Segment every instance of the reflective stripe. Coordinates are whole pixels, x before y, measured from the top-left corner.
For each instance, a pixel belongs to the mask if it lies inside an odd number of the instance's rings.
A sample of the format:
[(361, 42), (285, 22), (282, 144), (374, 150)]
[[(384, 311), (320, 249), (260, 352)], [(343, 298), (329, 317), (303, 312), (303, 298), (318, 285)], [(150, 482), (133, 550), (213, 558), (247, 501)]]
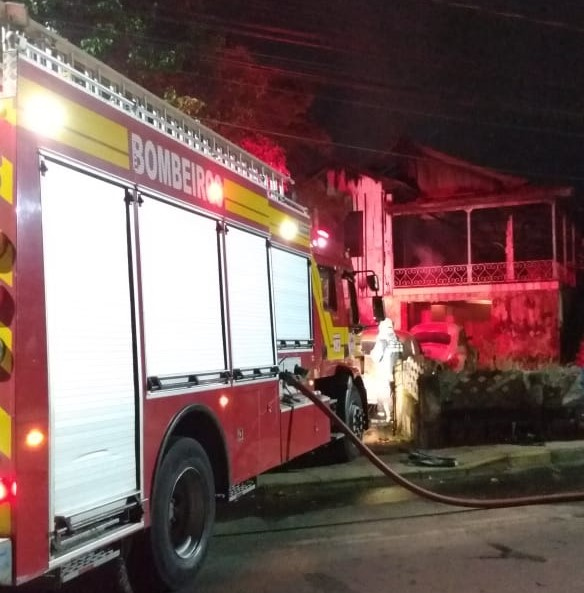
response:
[(285, 219), (290, 219), (297, 223), (298, 227), (298, 233), (294, 239), (290, 242), (306, 248), (310, 246), (309, 226), (306, 220), (301, 220), (274, 208), (270, 208), (271, 211), (270, 216), (270, 230), (273, 235), (280, 236), (280, 226)]
[(12, 205), (13, 201), (13, 186), (14, 188), (13, 179), (13, 163), (8, 159), (2, 155), (0, 155), (0, 197)]
[(225, 205), (226, 211), (268, 228), (273, 235), (279, 236), (279, 231), (282, 220), (291, 219), (298, 223), (299, 233), (291, 242), (306, 249), (310, 244), (310, 240), (307, 221), (272, 207), (267, 197), (246, 188), (232, 180), (226, 179), (224, 183)]
[(11, 508), (10, 503), (4, 503), (0, 505), (0, 536), (5, 535), (9, 535), (11, 532)]
[(10, 458), (11, 456), (12, 427), (12, 423), (10, 415), (4, 410), (0, 407), (0, 454), (4, 455), (5, 457)]
[(229, 179), (224, 179), (225, 206), (227, 211), (245, 218), (265, 226), (269, 225), (269, 210), (267, 197), (261, 195), (252, 191)]
[[(57, 104), (62, 105), (67, 117), (64, 126), (49, 133), (52, 138), (78, 150), (127, 170), (130, 168), (129, 153), (129, 136), (127, 128), (77, 103), (47, 89), (27, 79), (21, 78), (19, 89), (22, 95), (21, 104), (26, 106), (29, 99), (35, 97), (45, 97)], [(19, 121), (23, 126), (34, 131), (33, 124), (20, 114)]]
[(0, 101), (0, 119), (5, 121), (14, 126), (16, 125), (16, 115), (15, 102), (13, 98), (2, 98)]
[(328, 360), (341, 360), (345, 358), (345, 348), (349, 343), (349, 328), (340, 326), (334, 326), (331, 314), (324, 309), (323, 303), (322, 284), (317, 263), (312, 258), (312, 276), (313, 294), (324, 342), (326, 348)]
[(4, 250), (0, 254), (0, 281), (4, 282), (8, 286), (13, 287), (13, 270), (15, 254), (14, 246), (6, 240)]
[[(0, 368), (4, 370), (8, 374), (12, 374), (13, 364), (13, 357), (12, 353), (13, 349), (13, 345), (12, 332), (10, 328), (5, 326), (0, 323), (0, 340), (2, 341), (4, 348), (3, 347), (4, 352), (3, 356), (0, 360)], [(2, 434), (0, 434), (0, 444), (2, 441)], [(0, 429), (2, 425), (0, 420)]]
[[(15, 200), (15, 136), (16, 112), (14, 99), (0, 99), (0, 204), (2, 215), (2, 222), (0, 242), (0, 283), (12, 288), (14, 279), (13, 273), (15, 254), (14, 246), (7, 233), (12, 226), (11, 221), (15, 216), (13, 208)], [(9, 502), (5, 502), (0, 505), (0, 585), (12, 585), (12, 554), (11, 541), (1, 537), (11, 534), (11, 506)], [(12, 418), (5, 408), (0, 407), (0, 464), (4, 470), (11, 465), (5, 460), (11, 458), (12, 448)], [(13, 358), (12, 354), (13, 338), (11, 329), (0, 323), (0, 338), (3, 354), (0, 360), (0, 369), (5, 373), (11, 374), (13, 366)], [(11, 410), (12, 387), (3, 383), (1, 402)]]

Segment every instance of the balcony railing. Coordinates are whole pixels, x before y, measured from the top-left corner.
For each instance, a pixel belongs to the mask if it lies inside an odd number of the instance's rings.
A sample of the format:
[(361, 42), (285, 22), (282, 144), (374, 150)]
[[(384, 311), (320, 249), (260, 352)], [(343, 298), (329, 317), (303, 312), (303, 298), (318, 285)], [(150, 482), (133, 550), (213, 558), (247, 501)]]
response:
[(537, 260), (535, 261), (519, 261), (511, 263), (503, 262), (452, 265), (402, 268), (395, 268), (394, 273), (394, 288), (403, 288), (427, 286), (450, 286), (476, 284), (511, 283), (518, 282), (536, 282), (558, 280), (570, 285), (574, 285), (575, 279), (573, 267), (566, 268), (554, 260)]

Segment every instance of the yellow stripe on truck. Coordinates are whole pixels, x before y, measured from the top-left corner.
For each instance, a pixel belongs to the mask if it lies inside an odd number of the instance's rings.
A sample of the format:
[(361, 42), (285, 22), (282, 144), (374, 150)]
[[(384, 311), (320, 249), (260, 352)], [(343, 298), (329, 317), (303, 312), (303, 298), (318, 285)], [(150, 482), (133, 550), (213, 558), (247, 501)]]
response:
[(127, 128), (58, 94), (54, 93), (39, 85), (27, 79), (21, 79), (19, 89), (19, 124), (33, 132), (38, 132), (36, 123), (28, 111), (43, 103), (46, 107), (45, 117), (51, 118), (50, 105), (59, 110), (59, 115), (63, 120), (61, 126), (51, 126), (42, 132), (50, 138), (102, 160), (128, 170), (130, 166), (129, 147), (129, 133)]
[[(13, 286), (14, 247), (0, 228), (0, 280), (9, 286)], [(8, 204), (12, 205), (14, 201), (14, 166), (12, 162), (4, 156), (0, 154), (0, 198), (4, 199)]]
[[(7, 374), (11, 374), (13, 369), (13, 354), (12, 356), (13, 347), (12, 332), (10, 328), (0, 323), (0, 340), (4, 346), (4, 353), (0, 361), (0, 366)], [(1, 412), (0, 414), (0, 431), (2, 430)], [(2, 441), (2, 433), (0, 432), (0, 445)], [(0, 448), (0, 452), (2, 452), (1, 446)]]
[[(310, 247), (310, 238), (308, 232), (308, 227), (305, 220), (303, 221), (297, 219), (282, 211), (273, 208), (270, 217), (270, 232), (274, 235), (279, 235), (280, 231), (280, 226), (285, 219), (293, 220), (298, 226), (299, 231), (297, 235), (294, 239), (294, 243), (305, 248)], [(304, 232), (302, 227), (306, 227)]]
[(252, 191), (229, 179), (225, 179), (224, 184), (225, 206), (227, 211), (264, 226), (269, 226), (269, 210), (267, 197), (261, 195)]
[(345, 358), (345, 346), (348, 346), (349, 340), (349, 331), (347, 327), (334, 326), (331, 314), (324, 309), (323, 303), (322, 284), (317, 265), (313, 258), (311, 267), (312, 273), (312, 283), (315, 303), (325, 346), (328, 360), (341, 360)]
[(12, 433), (12, 423), (11, 416), (2, 408), (0, 408), (0, 453), (6, 457), (11, 458)]
[(232, 180), (226, 179), (224, 183), (225, 207), (228, 212), (236, 215), (267, 228), (272, 235), (279, 235), (280, 225), (285, 218), (295, 221), (298, 225), (301, 232), (293, 240), (294, 244), (307, 248), (310, 244), (310, 239), (307, 232), (302, 233), (302, 226), (307, 226), (305, 221), (301, 221), (293, 216), (272, 207), (267, 197), (246, 188)]
[(0, 100), (0, 118), (6, 121), (13, 126), (16, 125), (16, 112), (13, 98), (4, 98)]
[[(11, 457), (12, 423), (10, 416), (4, 409), (0, 408), (0, 454), (8, 458)], [(11, 510), (10, 503), (7, 502), (0, 504), (0, 536), (8, 536), (11, 532)]]
[(10, 503), (4, 503), (0, 505), (0, 536), (6, 536), (10, 535), (11, 531), (11, 510)]
[(8, 241), (4, 241), (4, 250), (1, 251), (2, 242), (0, 240), (0, 281), (4, 282), (8, 286), (12, 287), (13, 283), (13, 270), (15, 253), (14, 246)]
[(13, 167), (13, 163), (5, 157), (0, 155), (0, 197), (10, 204), (12, 204), (14, 198)]

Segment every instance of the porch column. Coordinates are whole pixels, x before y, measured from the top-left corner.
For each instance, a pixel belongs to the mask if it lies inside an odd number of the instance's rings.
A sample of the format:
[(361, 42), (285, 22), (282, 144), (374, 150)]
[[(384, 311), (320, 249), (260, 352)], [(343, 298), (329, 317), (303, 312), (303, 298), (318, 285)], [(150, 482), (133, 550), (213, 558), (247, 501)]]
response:
[(467, 233), (467, 283), (472, 285), (472, 252), (471, 229), (471, 215), (472, 209), (466, 209)]
[(387, 213), (387, 204), (393, 202), (393, 195), (390, 193), (385, 193), (382, 189), (382, 205), (381, 214), (382, 218), (383, 256), (382, 266), (384, 278), (383, 295), (393, 295), (395, 283), (394, 277), (395, 273), (395, 263), (393, 239), (393, 216)]
[(556, 228), (556, 205), (555, 201), (551, 203), (551, 212), (552, 234), (552, 275), (553, 279), (557, 279), (558, 276), (557, 271), (557, 251)]
[(576, 266), (576, 230), (575, 225), (576, 224), (572, 223), (571, 228), (571, 262), (574, 267)]
[(567, 224), (566, 215), (564, 212), (562, 215), (562, 224), (563, 246), (563, 261), (564, 269), (566, 269), (568, 263), (567, 240)]
[(514, 241), (514, 224), (513, 215), (512, 213), (508, 215), (506, 227), (505, 246), (506, 268), (506, 278), (509, 282), (515, 280), (515, 273), (514, 264), (515, 260)]

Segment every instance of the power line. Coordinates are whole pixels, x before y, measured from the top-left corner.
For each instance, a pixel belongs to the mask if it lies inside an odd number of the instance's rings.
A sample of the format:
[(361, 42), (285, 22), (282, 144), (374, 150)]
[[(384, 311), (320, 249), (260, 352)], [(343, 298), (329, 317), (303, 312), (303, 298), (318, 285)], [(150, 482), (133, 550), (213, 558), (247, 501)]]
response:
[[(449, 114), (438, 113), (434, 111), (415, 110), (410, 108), (402, 108), (362, 101), (345, 99), (326, 95), (321, 93), (319, 97), (325, 100), (388, 111), (432, 119), (442, 119), (465, 124), (482, 125), (525, 131), (559, 135), (580, 138), (584, 135), (577, 132), (566, 131), (554, 129), (497, 122), (486, 122)], [(362, 87), (372, 81), (363, 81), (347, 79), (343, 83), (344, 87), (354, 90), (363, 90), (387, 93), (391, 92), (412, 93), (428, 96), (427, 91), (423, 89), (407, 88), (384, 85), (378, 86), (374, 89)], [(256, 129), (222, 122), (222, 125), (240, 128), (271, 135), (309, 142), (314, 141), (305, 137), (274, 131)], [(316, 73), (295, 72), (301, 77), (305, 76), (307, 81), (317, 84), (328, 85), (335, 84), (335, 79)], [(391, 154), (391, 151), (386, 151), (360, 146), (333, 142), (332, 145), (342, 148), (382, 154)], [(284, 76), (294, 76), (295, 71), (265, 66), (244, 64), (249, 66)], [(168, 41), (144, 35), (134, 37), (157, 43), (161, 46), (166, 45), (173, 46)], [(575, 176), (560, 176), (566, 179), (581, 181), (583, 178)], [(580, 118), (581, 114), (566, 112), (561, 115)], [(544, 177), (553, 175), (544, 175), (531, 172), (524, 175)], [(242, 84), (248, 86), (253, 84), (232, 80), (231, 84)], [(189, 72), (179, 71), (183, 75), (189, 75)], [(277, 92), (295, 92), (281, 89)], [(216, 77), (205, 77), (216, 80), (221, 80)], [(306, 64), (311, 64), (311, 60), (305, 60)]]
[[(559, 136), (578, 138), (584, 138), (584, 133), (540, 127), (516, 124), (496, 122), (466, 118), (458, 115), (440, 113), (433, 111), (416, 110), (411, 108), (402, 108), (379, 104), (360, 100), (348, 99), (321, 94), (318, 95), (321, 100), (390, 112), (430, 119), (440, 119), (464, 124), (494, 127), (537, 133), (558, 135)], [(233, 79), (227, 82), (234, 85), (255, 87), (256, 85)], [(298, 92), (285, 89), (278, 89), (278, 93), (295, 95)], [(209, 77), (215, 80), (221, 80), (217, 77)], [(200, 75), (204, 78), (208, 78), (206, 75)]]
[[(183, 25), (193, 25), (230, 34), (239, 37), (299, 47), (308, 49), (325, 51), (329, 53), (338, 53), (350, 55), (357, 53), (365, 57), (388, 61), (386, 55), (376, 52), (364, 51), (359, 43), (345, 35), (341, 36), (342, 46), (336, 45), (324, 40), (326, 36), (309, 33), (288, 27), (284, 28), (237, 21), (232, 19), (226, 19), (206, 13), (192, 11), (187, 14), (181, 14), (180, 18), (164, 15), (157, 16), (157, 21)], [(457, 55), (456, 60), (471, 66), (475, 63)], [(427, 58), (422, 59), (418, 58), (414, 61), (427, 63)], [(278, 7), (277, 15), (281, 16), (283, 7)], [(264, 17), (268, 14), (265, 10), (261, 12)], [(579, 92), (579, 88), (574, 87), (574, 92)], [(141, 11), (132, 14), (143, 15)], [(450, 54), (449, 61), (455, 58)], [(484, 71), (484, 63), (480, 69)], [(409, 60), (415, 59), (410, 55)], [(444, 0), (435, 0), (438, 3)], [(434, 0), (426, 0), (432, 3)], [(541, 82), (540, 76), (537, 82)]]
[[(256, 64), (234, 60), (227, 58), (227, 62), (253, 70), (261, 71), (279, 76), (286, 76), (304, 81), (313, 84), (343, 88), (355, 91), (374, 93), (397, 93), (426, 97), (430, 96), (429, 89), (413, 85), (404, 85), (388, 84), (379, 80), (359, 79), (348, 77), (343, 78), (343, 73), (339, 73), (341, 77), (335, 77), (318, 72), (306, 72), (262, 64)], [(583, 121), (583, 113), (553, 108), (543, 108), (524, 104), (512, 105), (499, 102), (498, 106), (503, 107), (512, 112), (520, 110), (523, 116), (527, 109), (532, 114), (565, 118), (570, 118)], [(480, 125), (496, 126), (528, 131), (539, 131), (566, 136), (582, 137), (580, 133), (532, 126), (473, 120)], [(174, 47), (169, 41), (140, 34), (127, 34), (126, 36), (167, 46)], [(433, 116), (432, 112), (427, 111), (395, 108), (383, 106), (387, 110), (414, 115)], [(476, 97), (468, 96), (465, 102), (455, 98), (449, 100), (450, 105), (454, 103), (466, 108), (470, 106), (476, 108), (478, 102)], [(318, 93), (324, 100), (353, 104), (363, 106), (375, 107), (375, 104), (354, 100), (340, 100)], [(466, 122), (470, 120), (464, 117), (435, 113), (436, 117)], [(68, 22), (69, 25), (77, 26), (81, 29), (89, 28), (89, 26)], [(203, 61), (210, 61), (209, 56), (199, 52)], [(187, 76), (189, 71), (179, 69), (174, 71)], [(218, 80), (216, 77), (204, 77)], [(266, 58), (270, 55), (261, 54)]]
[(546, 27), (583, 34), (584, 32), (584, 27), (577, 26), (563, 21), (547, 19), (542, 19), (530, 16), (523, 13), (507, 11), (495, 10), (491, 8), (487, 8), (471, 3), (452, 0), (427, 0), (432, 3), (450, 8), (459, 9), (483, 15), (493, 16)]
[[(485, 16), (493, 16), (527, 23), (557, 29), (579, 33), (584, 33), (584, 27), (558, 19), (552, 19), (540, 18), (516, 11), (506, 10), (500, 10), (489, 7), (485, 7), (480, 5), (475, 2), (456, 0), (410, 0), (410, 2), (421, 2), (434, 4), (450, 8), (472, 12)], [(287, 8), (287, 14), (293, 15), (297, 13), (302, 2), (295, 3), (291, 0), (284, 4), (278, 4), (276, 12), (273, 3), (269, 0), (263, 2), (256, 0), (252, 2), (257, 6), (263, 6), (261, 14), (265, 15), (270, 9), (275, 14), (282, 14)], [(315, 16), (321, 13), (313, 10), (307, 13)], [(314, 6), (311, 2), (309, 6)], [(382, 10), (377, 11), (381, 14)]]
[[(210, 126), (215, 125), (239, 129), (264, 135), (300, 141), (305, 143), (326, 146), (330, 145), (335, 147), (384, 156), (390, 156), (406, 158), (421, 161), (432, 161), (432, 157), (419, 156), (388, 149), (380, 149), (352, 144), (309, 138), (293, 134), (280, 132), (249, 126), (240, 125), (211, 118), (201, 117), (201, 121)], [(551, 178), (569, 181), (584, 181), (584, 176), (545, 174), (531, 171), (531, 172), (507, 169), (496, 167), (486, 167), (496, 172), (511, 175), (520, 175), (526, 177)]]

